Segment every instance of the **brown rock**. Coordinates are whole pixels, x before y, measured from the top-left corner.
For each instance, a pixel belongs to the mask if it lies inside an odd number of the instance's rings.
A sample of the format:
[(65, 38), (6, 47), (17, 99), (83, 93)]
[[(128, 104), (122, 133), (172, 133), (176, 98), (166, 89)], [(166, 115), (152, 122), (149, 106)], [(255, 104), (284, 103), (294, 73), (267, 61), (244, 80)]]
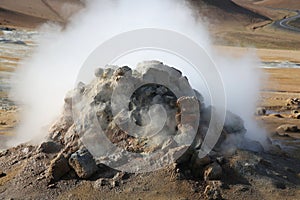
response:
[(51, 181), (58, 181), (59, 179), (70, 171), (70, 167), (69, 167), (67, 159), (66, 159), (62, 153), (61, 153), (59, 154), (58, 154), (56, 158), (55, 158), (51, 161), (50, 166), (47, 172), (47, 175), (46, 175), (50, 180)]
[(282, 134), (284, 132), (298, 132), (299, 130), (297, 126), (298, 125), (294, 125), (287, 124), (283, 125), (282, 125), (277, 128), (276, 131), (278, 134)]
[(39, 146), (38, 151), (40, 152), (52, 154), (50, 153), (57, 153), (62, 149), (62, 145), (61, 145), (57, 143), (52, 141), (47, 141), (49, 142), (44, 142)]

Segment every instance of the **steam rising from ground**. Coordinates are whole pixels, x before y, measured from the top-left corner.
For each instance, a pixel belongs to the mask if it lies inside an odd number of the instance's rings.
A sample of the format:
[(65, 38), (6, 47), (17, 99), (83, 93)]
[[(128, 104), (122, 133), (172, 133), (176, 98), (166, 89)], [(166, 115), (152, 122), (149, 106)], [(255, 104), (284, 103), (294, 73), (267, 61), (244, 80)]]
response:
[[(13, 86), (12, 94), (13, 98), (24, 106), (21, 123), (16, 136), (9, 143), (13, 145), (28, 141), (39, 142), (45, 137), (49, 125), (60, 114), (66, 92), (73, 88), (79, 71), (83, 63), (90, 53), (100, 44), (113, 36), (124, 32), (142, 28), (156, 28), (172, 30), (188, 36), (203, 47), (208, 53), (217, 65), (224, 81), (228, 103), (227, 108), (240, 115), (246, 121), (249, 137), (259, 140), (265, 137), (263, 132), (257, 126), (252, 118), (259, 90), (260, 80), (259, 71), (254, 67), (259, 66), (257, 58), (252, 55), (246, 58), (239, 59), (219, 56), (212, 50), (209, 35), (203, 23), (196, 22), (191, 9), (183, 1), (167, 0), (153, 0), (149, 1), (131, 0), (112, 1), (108, 0), (87, 1), (87, 7), (73, 18), (67, 28), (63, 30), (58, 26), (51, 24), (47, 24), (40, 28), (43, 34), (39, 42), (39, 46), (31, 58), (26, 61), (13, 78), (16, 82)], [(159, 52), (151, 52), (127, 57), (115, 63), (124, 65), (129, 64), (133, 67), (138, 62), (145, 60), (160, 60), (169, 65), (177, 67), (190, 79), (192, 86), (204, 94), (205, 99), (209, 101), (209, 93), (202, 79), (191, 73), (191, 68), (185, 63), (169, 55), (164, 55)]]

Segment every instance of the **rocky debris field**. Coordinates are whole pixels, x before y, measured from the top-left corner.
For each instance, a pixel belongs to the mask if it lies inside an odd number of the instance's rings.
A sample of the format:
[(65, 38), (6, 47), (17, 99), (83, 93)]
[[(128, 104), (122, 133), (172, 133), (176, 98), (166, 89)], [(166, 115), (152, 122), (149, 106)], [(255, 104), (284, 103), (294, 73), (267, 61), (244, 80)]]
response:
[[(105, 69), (96, 69), (94, 79), (90, 84), (79, 83), (77, 87), (66, 95), (64, 108), (61, 116), (51, 128), (45, 142), (37, 146), (24, 144), (0, 152), (0, 199), (7, 199), (195, 199), (273, 199), (277, 198), (294, 199), (299, 198), (300, 170), (300, 161), (287, 154), (269, 140), (263, 146), (258, 142), (247, 139), (243, 121), (240, 117), (228, 111), (224, 127), (217, 143), (209, 154), (200, 158), (199, 153), (209, 125), (212, 108), (205, 105), (200, 93), (192, 89), (187, 80), (177, 69), (169, 67), (157, 61), (142, 62), (134, 71), (128, 67), (109, 66)], [(285, 131), (295, 131), (296, 127), (281, 127)], [(160, 120), (151, 119), (158, 116)]]

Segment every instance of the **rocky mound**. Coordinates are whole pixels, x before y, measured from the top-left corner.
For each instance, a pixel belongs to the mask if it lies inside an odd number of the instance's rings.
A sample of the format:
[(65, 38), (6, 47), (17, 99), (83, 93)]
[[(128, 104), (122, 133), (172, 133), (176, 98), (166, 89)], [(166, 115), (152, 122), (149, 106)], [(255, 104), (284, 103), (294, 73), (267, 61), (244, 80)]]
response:
[[(58, 156), (53, 161), (49, 169), (48, 177), (56, 181), (65, 174), (60, 171), (56, 173), (56, 164), (61, 163), (66, 174), (72, 167), (80, 178), (90, 178), (97, 170), (96, 164), (103, 164), (118, 170), (129, 172), (142, 172), (155, 170), (176, 162), (181, 163), (188, 163), (193, 168), (199, 168), (199, 162), (202, 163), (202, 159), (197, 159), (199, 151), (209, 125), (211, 108), (204, 105), (204, 100), (200, 93), (192, 89), (186, 77), (183, 77), (180, 71), (155, 61), (140, 63), (135, 71), (126, 66), (119, 68), (115, 66), (110, 66), (105, 69), (97, 69), (95, 73), (96, 78), (89, 84), (79, 83), (77, 87), (66, 96), (64, 110), (62, 116), (51, 128), (48, 141), (41, 145), (41, 151), (48, 153), (57, 152)], [(214, 150), (219, 152), (226, 151), (232, 148), (248, 146), (244, 136), (245, 130), (242, 119), (228, 111), (224, 129)], [(203, 176), (196, 171), (193, 176)], [(203, 159), (207, 161), (208, 157)]]
[[(187, 78), (182, 76), (181, 72), (158, 61), (142, 62), (134, 71), (128, 67), (109, 66), (105, 69), (96, 69), (94, 79), (90, 84), (79, 83), (77, 87), (68, 93), (65, 99), (64, 109), (61, 116), (51, 128), (47, 140), (37, 147), (28, 145), (23, 145), (1, 152), (0, 157), (0, 166), (3, 172), (0, 173), (0, 195), (21, 198), (12, 188), (18, 188), (22, 194), (30, 199), (39, 199), (46, 196), (50, 199), (73, 199), (74, 195), (80, 199), (85, 199), (101, 194), (104, 199), (119, 199), (120, 195), (125, 199), (151, 194), (147, 200), (159, 195), (164, 200), (168, 194), (171, 199), (175, 199), (183, 195), (191, 199), (203, 197), (210, 199), (220, 199), (229, 194), (223, 191), (230, 184), (238, 184), (239, 192), (248, 192), (250, 181), (256, 187), (258, 179), (276, 188), (286, 188), (288, 184), (299, 182), (292, 167), (300, 164), (287, 158), (281, 158), (284, 154), (278, 154), (274, 156), (264, 153), (263, 147), (257, 142), (251, 141), (245, 138), (245, 129), (241, 118), (231, 112), (227, 112), (224, 128), (215, 146), (209, 154), (202, 158), (198, 157), (210, 122), (211, 106), (205, 106), (203, 97), (189, 85)], [(173, 192), (165, 192), (166, 188), (173, 187), (174, 184), (183, 188)], [(278, 166), (271, 165), (276, 159)]]

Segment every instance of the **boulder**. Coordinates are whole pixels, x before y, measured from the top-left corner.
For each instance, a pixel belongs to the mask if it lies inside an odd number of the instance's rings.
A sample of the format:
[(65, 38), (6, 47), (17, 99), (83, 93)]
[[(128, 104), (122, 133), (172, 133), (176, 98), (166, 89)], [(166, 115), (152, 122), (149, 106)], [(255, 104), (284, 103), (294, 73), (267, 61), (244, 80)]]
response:
[(264, 148), (260, 142), (251, 140), (249, 139), (244, 139), (243, 141), (242, 139), (241, 148), (249, 151), (258, 152), (263, 152), (264, 150)]
[(53, 141), (47, 141), (49, 142), (44, 142), (38, 147), (38, 151), (41, 152), (49, 154), (56, 153), (57, 153), (62, 149), (62, 145)]
[(68, 164), (68, 161), (62, 153), (61, 153), (57, 155), (51, 162), (47, 172), (46, 175), (47, 178), (50, 179), (50, 182), (54, 181), (58, 181), (59, 179), (70, 171), (70, 168)]
[(86, 179), (90, 178), (96, 171), (97, 173), (98, 168), (94, 159), (92, 155), (88, 151), (84, 149), (85, 150), (78, 150), (77, 152), (73, 153), (69, 159), (69, 163), (70, 165), (75, 171), (78, 176), (78, 177)]
[(225, 120), (224, 129), (225, 129), (227, 133), (232, 134), (232, 133), (237, 134), (243, 134), (247, 131), (246, 130), (244, 126), (244, 122), (241, 117), (229, 111), (227, 111)]

